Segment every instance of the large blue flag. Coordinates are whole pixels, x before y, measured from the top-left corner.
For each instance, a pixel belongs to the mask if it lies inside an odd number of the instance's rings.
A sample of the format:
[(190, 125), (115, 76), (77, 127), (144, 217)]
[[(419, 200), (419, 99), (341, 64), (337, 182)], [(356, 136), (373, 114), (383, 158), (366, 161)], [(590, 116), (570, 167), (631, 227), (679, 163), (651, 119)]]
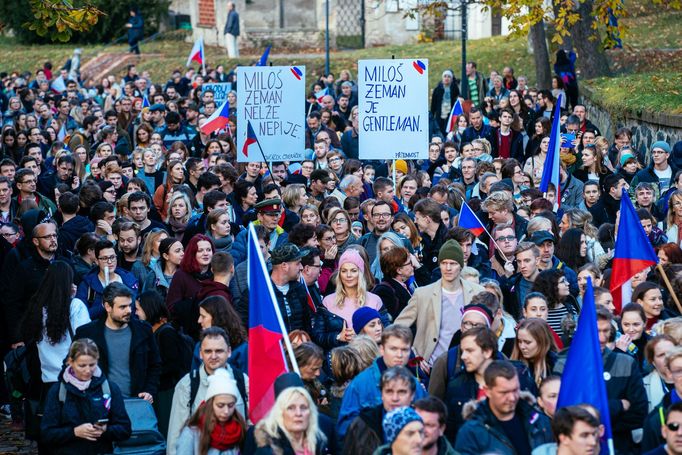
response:
[(575, 334), (569, 349), (567, 360), (563, 371), (557, 409), (563, 407), (584, 404), (589, 404), (593, 406), (600, 412), (601, 422), (605, 429), (602, 441), (603, 452), (607, 449), (610, 454), (614, 453), (608, 401), (604, 376), (602, 357), (597, 326), (596, 309), (594, 299), (594, 292), (591, 278), (588, 277), (583, 303)]
[(560, 147), (561, 143), (560, 126), (560, 122), (561, 112), (560, 108), (561, 104), (561, 95), (559, 95), (556, 103), (550, 136), (550, 140), (548, 150), (543, 169), (541, 183), (540, 181), (539, 190), (544, 193), (548, 192), (550, 182), (555, 186), (555, 196), (557, 204), (560, 204), (561, 197), (560, 184)]

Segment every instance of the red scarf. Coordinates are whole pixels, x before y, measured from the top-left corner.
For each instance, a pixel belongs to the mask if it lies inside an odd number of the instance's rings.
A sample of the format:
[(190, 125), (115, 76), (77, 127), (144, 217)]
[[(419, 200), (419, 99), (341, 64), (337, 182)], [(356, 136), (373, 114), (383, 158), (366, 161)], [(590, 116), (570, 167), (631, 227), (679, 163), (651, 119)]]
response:
[[(222, 451), (228, 450), (238, 444), (242, 436), (243, 429), (236, 419), (233, 418), (223, 424), (216, 421), (214, 428), (211, 434), (211, 438), (210, 447)], [(199, 423), (202, 429), (204, 426), (204, 418), (202, 418)]]

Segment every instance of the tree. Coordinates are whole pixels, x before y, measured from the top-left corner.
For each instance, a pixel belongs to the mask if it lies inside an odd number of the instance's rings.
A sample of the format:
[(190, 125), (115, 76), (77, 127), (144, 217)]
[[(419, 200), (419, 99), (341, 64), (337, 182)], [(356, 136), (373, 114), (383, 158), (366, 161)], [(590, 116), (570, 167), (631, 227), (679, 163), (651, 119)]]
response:
[[(28, 0), (28, 8), (26, 0), (0, 0), (0, 22), (6, 28), (11, 29), (20, 42), (30, 44), (39, 44), (53, 41), (89, 43), (102, 43), (126, 36), (125, 24), (129, 16), (129, 9), (132, 4), (132, 0)], [(145, 20), (145, 31), (153, 33), (158, 27), (159, 19), (167, 14), (170, 0), (146, 0), (139, 3), (140, 13)]]

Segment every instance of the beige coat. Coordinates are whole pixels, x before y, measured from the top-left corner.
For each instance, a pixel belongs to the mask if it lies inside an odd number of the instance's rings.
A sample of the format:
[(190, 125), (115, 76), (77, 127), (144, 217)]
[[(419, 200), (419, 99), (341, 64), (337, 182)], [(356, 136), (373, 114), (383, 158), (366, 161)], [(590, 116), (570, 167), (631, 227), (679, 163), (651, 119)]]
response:
[[(441, 279), (434, 283), (417, 289), (405, 308), (396, 319), (394, 323), (410, 327), (415, 323), (416, 331), (413, 347), (415, 354), (429, 360), (438, 342), (440, 329), (442, 302), (442, 294)], [(486, 291), (483, 287), (475, 283), (460, 278), (463, 292), (464, 305), (468, 305), (474, 295)]]

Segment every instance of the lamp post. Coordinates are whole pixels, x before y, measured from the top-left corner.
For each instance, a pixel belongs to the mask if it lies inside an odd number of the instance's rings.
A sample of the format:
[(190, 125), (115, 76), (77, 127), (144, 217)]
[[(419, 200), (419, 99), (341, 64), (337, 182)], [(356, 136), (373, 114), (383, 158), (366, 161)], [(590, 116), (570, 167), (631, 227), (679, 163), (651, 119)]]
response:
[(461, 94), (462, 98), (467, 99), (468, 89), (468, 82), (466, 72), (466, 63), (467, 59), (466, 54), (467, 28), (467, 0), (461, 0)]
[(325, 77), (330, 73), (330, 53), (329, 30), (329, 0), (325, 0)]

